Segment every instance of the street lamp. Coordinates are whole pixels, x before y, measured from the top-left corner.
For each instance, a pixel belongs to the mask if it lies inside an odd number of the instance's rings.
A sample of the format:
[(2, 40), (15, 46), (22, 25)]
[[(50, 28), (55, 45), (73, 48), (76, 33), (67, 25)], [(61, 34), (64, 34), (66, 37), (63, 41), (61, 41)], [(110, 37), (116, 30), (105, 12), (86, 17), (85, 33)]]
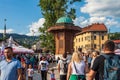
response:
[(110, 39), (110, 29), (109, 27), (108, 36), (109, 41)]
[(33, 30), (32, 29), (33, 36), (34, 38), (34, 35), (35, 31)]
[(32, 30), (33, 36), (33, 42), (34, 40), (33, 45), (35, 41), (35, 32), (36, 31)]
[(3, 38), (3, 43), (5, 47), (8, 45), (6, 41), (6, 23), (7, 19), (4, 19), (4, 25)]
[(7, 39), (6, 38), (6, 23), (7, 19), (4, 19), (4, 29), (3, 36), (3, 40)]
[(33, 30), (32, 29), (33, 37), (33, 41), (36, 39), (34, 38), (35, 36), (35, 31)]

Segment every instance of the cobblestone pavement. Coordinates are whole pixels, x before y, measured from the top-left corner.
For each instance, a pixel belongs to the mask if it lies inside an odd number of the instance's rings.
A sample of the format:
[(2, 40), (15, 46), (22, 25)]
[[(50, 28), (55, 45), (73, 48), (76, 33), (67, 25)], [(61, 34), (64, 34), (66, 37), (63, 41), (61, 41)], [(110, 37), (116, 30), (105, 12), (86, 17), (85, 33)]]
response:
[(40, 73), (37, 72), (37, 70), (35, 71), (33, 77), (34, 75), (33, 80), (41, 80), (41, 76)]
[[(41, 77), (40, 72), (39, 74), (37, 70), (34, 71), (33, 80), (41, 80)], [(55, 70), (55, 76), (56, 80), (60, 80), (59, 77), (59, 75), (58, 70)], [(52, 67), (56, 68), (56, 63), (53, 63), (49, 65), (49, 68), (54, 68)], [(47, 80), (50, 80), (50, 74), (47, 74)], [(29, 80), (27, 78), (26, 76), (26, 80)]]
[[(33, 80), (41, 80), (41, 77), (39, 72), (38, 74), (36, 70), (33, 78)], [(58, 71), (56, 69), (55, 71), (55, 76), (56, 80), (60, 80)], [(47, 80), (50, 80), (50, 75), (48, 73), (47, 78)], [(87, 78), (86, 80), (88, 80)], [(28, 80), (28, 79), (27, 78), (27, 80)]]
[[(40, 73), (39, 74), (37, 70), (34, 71), (33, 80), (41, 80), (41, 76)], [(59, 75), (58, 70), (55, 70), (55, 76), (56, 80), (60, 80), (59, 77)], [(49, 68), (53, 68), (54, 67), (55, 69), (57, 64), (55, 63), (51, 63), (49, 66)], [(50, 80), (50, 74), (47, 74), (47, 80)], [(27, 78), (26, 76), (26, 80), (29, 80)]]
[[(60, 80), (59, 77), (59, 73), (56, 67), (57, 67), (57, 63), (51, 63), (49, 66), (49, 68), (54, 68), (55, 69), (54, 73), (55, 71), (55, 76), (56, 80)], [(50, 80), (50, 74), (47, 75), (47, 80)]]
[[(37, 70), (34, 71), (33, 80), (41, 80), (41, 77), (40, 72), (39, 74)], [(59, 77), (59, 75), (58, 70), (55, 70), (55, 76), (56, 80), (60, 80)], [(56, 68), (56, 63), (51, 63), (49, 66), (49, 68)], [(50, 74), (47, 74), (47, 80), (50, 80)], [(26, 80), (28, 80), (27, 78)]]

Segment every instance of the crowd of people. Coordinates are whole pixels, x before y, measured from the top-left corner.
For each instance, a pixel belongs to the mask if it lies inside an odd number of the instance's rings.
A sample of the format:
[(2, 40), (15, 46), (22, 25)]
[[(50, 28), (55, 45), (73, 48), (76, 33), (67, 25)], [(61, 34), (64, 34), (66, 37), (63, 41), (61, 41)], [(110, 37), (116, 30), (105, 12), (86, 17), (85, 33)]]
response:
[[(34, 70), (38, 70), (38, 73), (41, 73), (41, 76), (43, 80), (47, 80), (46, 74), (47, 76), (48, 67), (49, 63), (51, 63), (55, 62), (55, 58), (54, 55), (43, 55), (41, 54), (40, 56), (32, 54), (14, 54), (13, 51), (12, 47), (6, 47), (4, 50), (4, 57), (0, 62), (0, 80), (24, 80), (28, 79), (29, 80), (33, 80), (33, 78)], [(53, 73), (53, 70), (52, 71)]]
[[(82, 50), (82, 48), (78, 48), (78, 51), (73, 52), (71, 59), (68, 59), (67, 54), (68, 53), (65, 53), (61, 56), (63, 57), (58, 57), (55, 62), (55, 56), (50, 57), (50, 55), (44, 56), (45, 55), (41, 55), (40, 57), (34, 55), (28, 56), (24, 55), (18, 56), (13, 56), (13, 51), (11, 47), (6, 47), (4, 51), (5, 58), (4, 60), (0, 62), (0, 72), (1, 80), (26, 80), (26, 77), (28, 77), (28, 80), (33, 80), (33, 76), (35, 68), (37, 71), (37, 72), (41, 74), (41, 79), (43, 80), (47, 80), (47, 74), (50, 74), (51, 80), (56, 80), (55, 73), (55, 72), (53, 71), (58, 70), (60, 76), (60, 80), (120, 80), (120, 57), (114, 53), (115, 47), (114, 41), (108, 40), (104, 43), (103, 52), (104, 53), (102, 53), (98, 51), (89, 51), (84, 53)], [(52, 64), (56, 63), (57, 64), (56, 68), (51, 68), (47, 67), (52, 63)]]

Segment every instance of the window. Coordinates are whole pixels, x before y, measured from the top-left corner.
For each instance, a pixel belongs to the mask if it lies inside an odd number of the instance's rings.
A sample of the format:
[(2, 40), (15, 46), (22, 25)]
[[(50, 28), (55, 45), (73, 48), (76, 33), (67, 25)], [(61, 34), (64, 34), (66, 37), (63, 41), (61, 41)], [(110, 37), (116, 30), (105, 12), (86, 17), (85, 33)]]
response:
[(104, 40), (104, 36), (102, 36), (102, 40)]
[(83, 42), (83, 37), (82, 40)]
[(94, 40), (96, 40), (96, 36), (94, 34)]
[(86, 36), (85, 39), (86, 40), (87, 40)]
[(96, 44), (94, 44), (94, 48), (96, 48)]
[(77, 38), (76, 41), (77, 43)]
[(86, 44), (85, 47), (88, 48), (88, 44)]
[(91, 40), (93, 40), (93, 37), (91, 35)]
[(98, 32), (93, 32), (93, 34), (96, 34)]
[(89, 35), (87, 39), (89, 42), (91, 40)]

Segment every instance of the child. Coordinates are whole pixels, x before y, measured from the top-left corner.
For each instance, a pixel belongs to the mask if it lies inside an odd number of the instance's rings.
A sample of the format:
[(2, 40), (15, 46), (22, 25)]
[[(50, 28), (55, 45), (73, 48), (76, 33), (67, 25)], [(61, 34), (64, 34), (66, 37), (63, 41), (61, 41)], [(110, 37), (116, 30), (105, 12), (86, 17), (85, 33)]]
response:
[(33, 80), (33, 77), (34, 71), (31, 64), (29, 64), (29, 68), (27, 70), (28, 76), (28, 80)]
[(54, 69), (51, 69), (51, 72), (47, 72), (50, 74), (51, 80), (55, 80), (55, 78)]

